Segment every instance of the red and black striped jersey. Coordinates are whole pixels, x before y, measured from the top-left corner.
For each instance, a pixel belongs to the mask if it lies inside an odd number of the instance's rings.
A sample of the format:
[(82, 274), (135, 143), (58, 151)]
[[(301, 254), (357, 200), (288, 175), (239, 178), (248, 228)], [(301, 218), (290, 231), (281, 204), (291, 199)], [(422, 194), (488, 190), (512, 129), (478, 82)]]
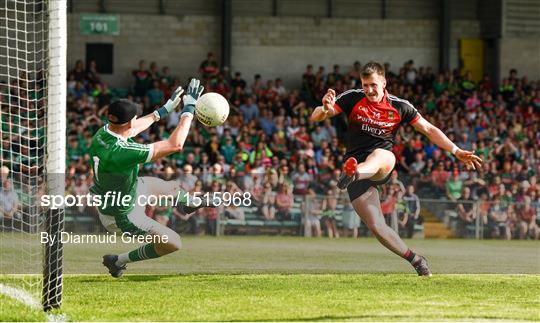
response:
[(338, 95), (335, 102), (334, 109), (340, 113), (345, 113), (348, 121), (348, 125), (346, 137), (347, 155), (355, 155), (363, 153), (369, 153), (378, 148), (382, 148), (388, 150), (392, 149), (397, 131), (400, 124), (412, 124), (421, 118), (418, 112), (409, 101), (397, 97), (386, 93), (382, 101), (378, 103), (370, 102), (365, 95), (363, 89), (353, 89), (344, 92)]

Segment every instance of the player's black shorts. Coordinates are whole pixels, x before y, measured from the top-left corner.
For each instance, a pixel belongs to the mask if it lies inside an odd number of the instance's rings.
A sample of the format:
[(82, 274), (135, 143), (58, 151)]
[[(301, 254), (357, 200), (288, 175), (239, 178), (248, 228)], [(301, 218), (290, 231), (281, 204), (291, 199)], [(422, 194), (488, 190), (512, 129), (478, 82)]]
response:
[[(351, 202), (357, 198), (365, 193), (371, 187), (375, 187), (379, 185), (385, 184), (390, 179), (392, 171), (384, 179), (376, 181), (373, 181), (369, 179), (359, 180), (355, 181), (348, 185), (347, 190), (349, 197)], [(355, 157), (358, 163), (364, 162), (366, 160), (370, 153), (362, 153), (360, 154), (355, 154), (347, 155), (345, 159), (346, 161), (350, 157)]]

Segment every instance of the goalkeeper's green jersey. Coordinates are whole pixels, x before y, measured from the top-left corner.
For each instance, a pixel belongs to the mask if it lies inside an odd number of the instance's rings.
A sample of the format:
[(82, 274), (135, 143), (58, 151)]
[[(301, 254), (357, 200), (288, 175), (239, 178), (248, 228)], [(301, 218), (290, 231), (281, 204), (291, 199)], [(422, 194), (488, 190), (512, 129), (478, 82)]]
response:
[[(126, 139), (108, 129), (107, 125), (98, 130), (92, 139), (89, 151), (92, 168), (94, 172), (94, 185), (89, 189), (92, 194), (101, 196), (101, 207), (98, 207), (99, 212), (106, 215), (117, 216), (126, 216), (133, 208), (136, 201), (136, 194), (139, 165), (150, 161), (153, 154), (153, 145), (148, 145), (136, 143), (132, 138)], [(128, 206), (124, 206), (117, 202), (111, 205), (111, 196), (113, 192), (118, 196), (118, 191), (123, 196), (127, 195), (131, 196), (131, 202)], [(105, 204), (105, 194), (110, 191), (107, 205)]]

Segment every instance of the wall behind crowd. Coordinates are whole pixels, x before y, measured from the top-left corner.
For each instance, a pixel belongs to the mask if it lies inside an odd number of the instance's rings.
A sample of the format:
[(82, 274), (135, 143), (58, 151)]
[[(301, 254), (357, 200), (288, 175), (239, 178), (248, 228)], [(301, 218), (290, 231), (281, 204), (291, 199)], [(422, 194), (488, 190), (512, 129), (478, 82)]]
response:
[(220, 44), (219, 21), (218, 17), (204, 16), (193, 16), (183, 17), (156, 15), (119, 15), (120, 35), (116, 36), (94, 35), (82, 35), (79, 30), (79, 14), (70, 14), (68, 18), (68, 66), (73, 66), (77, 60), (85, 57), (86, 43), (114, 43), (114, 55), (113, 66), (114, 70), (112, 75), (102, 74), (102, 79), (114, 87), (132, 83), (132, 71), (134, 66), (137, 66), (140, 59), (144, 59), (148, 61), (159, 61), (164, 66), (168, 66), (180, 77), (187, 77), (197, 75), (201, 57), (205, 57), (208, 51), (219, 52)]
[[(272, 1), (236, 1), (232, 2), (233, 9), (232, 30), (232, 71), (241, 70), (247, 76), (263, 71), (265, 77), (274, 78), (280, 75), (288, 86), (298, 86), (298, 75), (304, 71), (307, 62), (318, 62), (328, 68), (333, 64), (348, 65), (355, 61), (379, 60), (387, 62), (396, 67), (401, 65), (404, 57), (411, 57), (420, 66), (438, 66), (439, 26), (439, 10), (434, 1), (388, 1), (385, 13), (381, 13), (378, 3), (371, 1), (348, 2), (333, 1), (332, 18), (327, 18), (327, 1), (277, 1), (278, 8), (271, 8)], [(114, 75), (103, 75), (113, 86), (131, 82), (131, 70), (141, 58), (151, 61), (158, 61), (176, 71), (182, 76), (195, 75), (200, 61), (207, 51), (220, 52), (221, 38), (221, 21), (219, 6), (215, 6), (216, 1), (202, 1), (199, 7), (189, 1), (164, 1), (163, 14), (159, 14), (157, 2), (149, 1), (143, 4), (136, 1), (129, 7), (116, 6), (114, 1), (107, 1), (107, 13), (119, 14), (120, 34), (116, 36), (81, 35), (79, 28), (80, 12), (99, 12), (98, 1), (90, 2), (94, 5), (88, 7), (73, 1), (73, 13), (68, 16), (68, 65), (72, 66), (76, 60), (85, 57), (85, 43), (114, 43)], [(462, 6), (456, 6), (451, 26), (451, 68), (458, 68), (458, 39), (463, 38), (480, 38), (480, 21), (475, 18), (476, 1), (460, 2)], [(214, 4), (204, 7), (204, 3)]]
[[(235, 17), (233, 21), (232, 46), (232, 69), (244, 71), (247, 76), (263, 70), (268, 78), (281, 76), (288, 85), (293, 86), (298, 77), (305, 69), (306, 62), (318, 62), (328, 68), (335, 63), (346, 65), (356, 61), (378, 60), (388, 62), (393, 66), (399, 66), (405, 57), (413, 57), (421, 66), (438, 66), (438, 22), (434, 20), (387, 20), (379, 19), (361, 20), (349, 18), (264, 17)], [(85, 56), (85, 44), (99, 42), (114, 44), (114, 74), (106, 78), (112, 85), (125, 83), (131, 80), (130, 71), (141, 58), (158, 61), (187, 77), (196, 73), (200, 59), (209, 51), (219, 52), (220, 40), (220, 18), (209, 16), (188, 16), (184, 17), (151, 15), (120, 15), (120, 36), (103, 36), (81, 35), (78, 28), (79, 14), (71, 14), (69, 18), (68, 51), (68, 65), (73, 65), (77, 59)], [(479, 36), (479, 22), (472, 20), (459, 20), (452, 23), (451, 68), (458, 67), (458, 38), (475, 38)]]
[[(304, 70), (305, 63), (317, 61), (327, 66), (336, 63), (344, 65), (354, 61), (380, 60), (389, 62), (393, 67), (401, 65), (403, 56), (412, 58), (420, 65), (437, 67), (439, 57), (440, 4), (445, 1), (417, 0), (230, 0), (232, 5), (232, 70), (242, 70), (247, 75), (262, 71), (269, 77), (282, 76), (287, 86), (295, 86), (296, 76)], [(209, 50), (219, 54), (221, 45), (221, 28), (222, 0), (131, 0), (127, 6), (125, 0), (87, 0), (83, 1), (69, 1), (68, 30), (69, 51), (68, 62), (72, 66), (76, 59), (84, 57), (86, 43), (111, 43), (115, 45), (114, 73), (104, 78), (114, 86), (130, 80), (130, 69), (141, 58), (151, 61), (160, 61), (186, 77), (195, 74), (199, 58)], [(459, 67), (459, 39), (475, 38), (485, 40), (486, 70), (492, 77), (504, 75), (511, 68), (528, 72), (529, 78), (540, 79), (540, 1), (514, 0), (448, 0), (450, 7), (450, 68)], [(79, 30), (80, 13), (105, 13), (119, 15), (121, 33), (117, 36), (84, 36)]]

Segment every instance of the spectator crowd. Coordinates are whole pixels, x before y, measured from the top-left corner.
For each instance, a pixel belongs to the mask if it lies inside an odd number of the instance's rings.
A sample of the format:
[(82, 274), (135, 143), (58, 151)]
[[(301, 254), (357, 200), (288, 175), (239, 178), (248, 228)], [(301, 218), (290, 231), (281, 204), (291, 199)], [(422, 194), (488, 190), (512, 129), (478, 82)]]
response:
[[(411, 59), (396, 69), (385, 63), (388, 92), (410, 101), (426, 119), (438, 127), (461, 148), (475, 151), (484, 161), (483, 168), (473, 171), (466, 170), (452, 155), (441, 150), (409, 126), (400, 127), (393, 150), (397, 160), (396, 171), (389, 184), (384, 186), (381, 194), (383, 213), (388, 216), (389, 223), (405, 235), (412, 236), (414, 224), (422, 224), (419, 198), (448, 199), (458, 214), (460, 225), (474, 224), (479, 215), (487, 228), (486, 237), (512, 238), (539, 237), (540, 185), (537, 180), (540, 169), (540, 80), (531, 80), (512, 69), (499, 86), (487, 76), (476, 83), (470, 73), (461, 73), (457, 70), (437, 73), (430, 67), (416, 67)], [(362, 64), (356, 61), (346, 72), (337, 64), (328, 72), (324, 66), (307, 65), (298, 88), (287, 88), (281, 78), (265, 79), (257, 73), (250, 82), (239, 72), (230, 75), (228, 68), (221, 68), (211, 52), (198, 68), (206, 92), (218, 92), (230, 101), (231, 113), (225, 125), (208, 129), (196, 121), (192, 126), (184, 151), (143, 166), (140, 174), (181, 180), (184, 190), (192, 192), (250, 192), (263, 220), (288, 220), (295, 198), (311, 197), (314, 203), (302, 203), (305, 235), (319, 235), (339, 236), (335, 214), (338, 204), (348, 208), (348, 197), (336, 188), (345, 150), (342, 138), (346, 128), (346, 118), (338, 117), (318, 124), (310, 120), (310, 113), (330, 87), (340, 93), (348, 89), (361, 87), (360, 72)], [(105, 122), (108, 105), (114, 98), (125, 97), (139, 103), (143, 114), (149, 113), (165, 102), (176, 87), (189, 79), (180, 79), (168, 67), (142, 61), (132, 73), (133, 82), (129, 87), (112, 89), (101, 79), (95, 62), (78, 61), (68, 75), (67, 96), (67, 189), (72, 193), (83, 194), (93, 182), (87, 149), (93, 135)], [(161, 207), (148, 208), (148, 215), (163, 223), (172, 225), (177, 221), (185, 221), (196, 233), (198, 220), (204, 219), (208, 233), (215, 233), (218, 216), (234, 219), (244, 219), (242, 208), (201, 209), (194, 217), (187, 217), (174, 210)], [(136, 138), (139, 143), (151, 143), (167, 137), (179, 121), (179, 113), (173, 112), (166, 119), (156, 123)], [(356, 217), (344, 219), (344, 223), (357, 236), (359, 223)]]

